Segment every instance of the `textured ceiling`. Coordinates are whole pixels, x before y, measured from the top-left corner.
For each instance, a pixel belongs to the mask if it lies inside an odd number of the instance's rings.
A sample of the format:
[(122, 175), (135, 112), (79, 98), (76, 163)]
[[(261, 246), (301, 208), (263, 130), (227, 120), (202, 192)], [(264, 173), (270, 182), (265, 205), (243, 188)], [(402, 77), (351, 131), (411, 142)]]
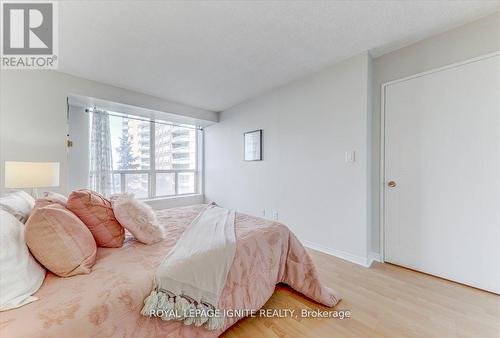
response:
[(500, 10), (499, 1), (296, 1), (181, 1), (61, 1), (59, 5), (59, 67), (60, 71), (198, 107), (218, 111), (222, 110), (265, 91), (369, 49), (376, 56)]

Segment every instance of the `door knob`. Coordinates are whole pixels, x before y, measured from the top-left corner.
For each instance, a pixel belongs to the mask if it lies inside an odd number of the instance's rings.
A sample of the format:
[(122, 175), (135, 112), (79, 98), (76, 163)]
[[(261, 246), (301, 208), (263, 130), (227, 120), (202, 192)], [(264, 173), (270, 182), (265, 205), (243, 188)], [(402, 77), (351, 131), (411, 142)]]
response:
[(395, 186), (397, 185), (396, 182), (391, 180), (392, 181), (388, 181), (387, 185), (391, 188), (397, 187)]

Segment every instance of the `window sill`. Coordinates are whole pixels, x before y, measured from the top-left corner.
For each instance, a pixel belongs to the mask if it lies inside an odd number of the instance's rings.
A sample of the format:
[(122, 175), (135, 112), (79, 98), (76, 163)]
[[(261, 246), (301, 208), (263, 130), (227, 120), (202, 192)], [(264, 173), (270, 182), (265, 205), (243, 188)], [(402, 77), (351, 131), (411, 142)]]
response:
[(204, 196), (203, 194), (184, 194), (186, 195), (167, 196), (154, 198), (146, 199), (140, 199), (145, 202), (150, 202), (168, 200), (173, 200), (180, 199), (193, 198), (200, 197), (200, 198)]
[(164, 197), (160, 197), (152, 199), (148, 199), (142, 200), (149, 205), (154, 209), (158, 210), (191, 205), (204, 203), (204, 194), (187, 194), (189, 195), (184, 195)]

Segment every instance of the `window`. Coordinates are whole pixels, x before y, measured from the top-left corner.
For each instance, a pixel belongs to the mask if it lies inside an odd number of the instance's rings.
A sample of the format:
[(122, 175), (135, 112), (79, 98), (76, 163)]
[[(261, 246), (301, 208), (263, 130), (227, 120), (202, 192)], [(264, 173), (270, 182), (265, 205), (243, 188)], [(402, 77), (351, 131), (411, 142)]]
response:
[(113, 175), (113, 187), (114, 193), (125, 192), (133, 193), (137, 198), (153, 198), (198, 193), (199, 176), (198, 171), (198, 140), (202, 133), (193, 126), (177, 126), (161, 121), (149, 121), (127, 115), (110, 113), (110, 131), (112, 151)]

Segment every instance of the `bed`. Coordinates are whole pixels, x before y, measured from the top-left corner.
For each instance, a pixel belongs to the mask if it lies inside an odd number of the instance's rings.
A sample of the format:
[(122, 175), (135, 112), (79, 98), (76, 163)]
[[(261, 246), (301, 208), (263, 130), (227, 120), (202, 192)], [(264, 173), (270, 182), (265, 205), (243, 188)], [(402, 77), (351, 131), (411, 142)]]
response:
[[(227, 316), (223, 330), (211, 331), (201, 327), (187, 326), (177, 321), (166, 321), (153, 317), (149, 318), (139, 315), (144, 299), (152, 289), (154, 271), (191, 222), (205, 206), (197, 205), (186, 207), (158, 211), (158, 218), (168, 234), (165, 240), (152, 245), (144, 245), (129, 237), (122, 248), (99, 248), (96, 262), (90, 274), (61, 278), (48, 272), (42, 286), (35, 295), (39, 300), (22, 307), (0, 313), (0, 331), (2, 337), (166, 337), (216, 337), (241, 318)], [(260, 309), (271, 296), (277, 283), (283, 282), (312, 300), (328, 306), (335, 306), (340, 298), (335, 292), (320, 283), (313, 262), (301, 244), (285, 225), (272, 221), (237, 213), (235, 221), (237, 244), (235, 257), (225, 285), (219, 305), (220, 309)]]

